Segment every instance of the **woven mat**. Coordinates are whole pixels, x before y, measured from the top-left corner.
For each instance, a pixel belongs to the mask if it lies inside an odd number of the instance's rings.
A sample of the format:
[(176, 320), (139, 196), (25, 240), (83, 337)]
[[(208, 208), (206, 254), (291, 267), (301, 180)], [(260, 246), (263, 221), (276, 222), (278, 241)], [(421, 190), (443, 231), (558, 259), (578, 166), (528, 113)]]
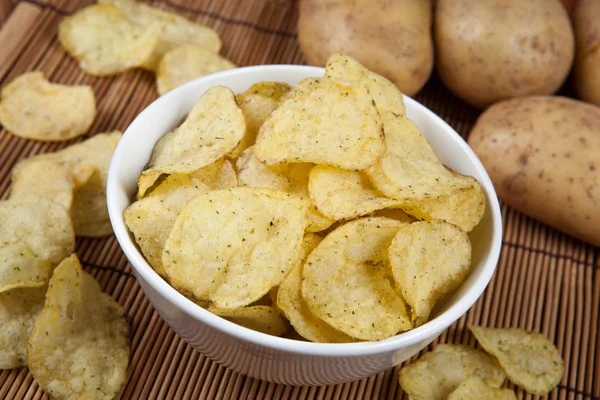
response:
[[(564, 235), (503, 206), (504, 230), (503, 249), (497, 271), (485, 293), (472, 309), (436, 341), (474, 344), (474, 340), (465, 328), (467, 322), (498, 327), (519, 327), (542, 332), (554, 341), (564, 356), (567, 372), (559, 386), (546, 398), (600, 400), (600, 262), (597, 249)], [(302, 388), (271, 384), (235, 373), (207, 359), (182, 341), (159, 317), (141, 291), (115, 238), (77, 240), (77, 252), (86, 269), (94, 275), (104, 289), (126, 308), (132, 322), (132, 355), (129, 379), (120, 396), (126, 399), (402, 399), (403, 394), (397, 383), (397, 368), (363, 380), (329, 387)], [(157, 97), (152, 74), (141, 70), (132, 71), (112, 78), (97, 78), (84, 74), (57, 42), (56, 28), (63, 17), (90, 1), (62, 0), (42, 3), (32, 0), (18, 3), (7, 20), (6, 13), (13, 8), (10, 0), (0, 0), (0, 23), (4, 22), (0, 31), (0, 85), (5, 84), (21, 73), (36, 69), (42, 70), (54, 82), (93, 85), (98, 103), (98, 116), (90, 130), (91, 134), (114, 129), (124, 130), (136, 115)], [(238, 65), (305, 63), (296, 41), (295, 29), (297, 14), (295, 2), (281, 0), (167, 0), (152, 2), (159, 7), (174, 11), (211, 26), (219, 32), (224, 44), (223, 54)], [(434, 76), (416, 99), (437, 113), (465, 137), (479, 113), (450, 94)], [(19, 160), (37, 153), (53, 151), (72, 143), (43, 143), (20, 139), (1, 130), (0, 135), (0, 195), (4, 200), (10, 192), (10, 169)], [(0, 372), (0, 399), (47, 399), (26, 368)], [(535, 397), (519, 392), (519, 398), (530, 399)]]

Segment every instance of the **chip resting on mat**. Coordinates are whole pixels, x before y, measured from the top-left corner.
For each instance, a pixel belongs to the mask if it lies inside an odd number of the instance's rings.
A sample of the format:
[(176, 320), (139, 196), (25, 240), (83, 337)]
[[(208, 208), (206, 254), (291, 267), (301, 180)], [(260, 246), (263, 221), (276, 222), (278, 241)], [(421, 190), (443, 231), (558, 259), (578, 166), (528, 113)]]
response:
[(123, 213), (125, 223), (133, 235), (137, 243), (148, 262), (161, 276), (166, 277), (161, 258), (165, 243), (177, 216), (187, 203), (196, 195), (212, 190), (233, 187), (237, 186), (237, 178), (231, 162), (227, 160), (222, 160), (189, 174), (171, 174), (163, 181), (148, 195), (130, 205)]
[(72, 86), (50, 83), (39, 70), (23, 74), (4, 87), (0, 93), (0, 122), (10, 133), (24, 138), (45, 141), (65, 141), (84, 134), (90, 127), (96, 114), (96, 106), (94, 94), (91, 87), (82, 85)]
[(166, 52), (158, 64), (156, 82), (159, 95), (163, 95), (176, 87), (200, 77), (221, 71), (236, 68), (235, 64), (213, 52), (194, 45), (183, 45)]
[(224, 309), (212, 307), (209, 311), (219, 316), (244, 327), (274, 336), (281, 336), (287, 331), (288, 326), (277, 310), (273, 306), (259, 305), (244, 307), (230, 309)]
[(381, 119), (371, 96), (364, 86), (347, 86), (337, 81), (325, 78), (307, 78), (294, 87), (281, 104), (261, 126), (255, 147), (255, 154), (259, 160), (268, 165), (299, 162), (306, 162), (329, 165), (350, 170), (363, 170), (373, 165), (384, 154), (386, 147)]
[(505, 375), (494, 358), (482, 351), (463, 345), (439, 344), (433, 350), (422, 355), (417, 361), (405, 366), (400, 370), (399, 379), (402, 389), (412, 398), (422, 400), (444, 400), (464, 381), (473, 376), (479, 377), (487, 384), (493, 387), (500, 387), (505, 379)]
[(481, 346), (490, 354), (495, 357), (500, 365), (506, 373), (510, 381), (514, 383), (530, 393), (541, 396), (548, 394), (561, 381), (564, 371), (564, 362), (560, 353), (551, 341), (540, 333), (527, 331), (515, 328), (500, 329), (483, 327), (470, 325), (469, 328)]
[(404, 225), (400, 227), (389, 248), (389, 255), (392, 273), (396, 285), (403, 297), (410, 307), (412, 312), (413, 323), (418, 326), (428, 321), (429, 315), (437, 300), (456, 290), (466, 279), (469, 275), (471, 270), (471, 243), (467, 234), (457, 226), (441, 221), (422, 221)]
[(516, 396), (515, 392), (509, 389), (494, 387), (489, 385), (478, 376), (472, 376), (461, 383), (447, 398), (449, 400), (471, 400), (475, 399), (494, 400), (516, 400)]
[(200, 300), (212, 301), (218, 308), (239, 308), (258, 300), (274, 286), (278, 285), (300, 260), (302, 240), (306, 224), (307, 201), (278, 190), (244, 187), (217, 190), (196, 196), (186, 205), (177, 218), (166, 243), (162, 259), (168, 280), (175, 288)]
[(327, 235), (309, 255), (303, 267), (302, 294), (311, 311), (318, 317), (345, 334), (362, 340), (381, 340), (412, 328), (405, 304), (393, 285), (388, 257), (388, 249), (399, 228), (405, 223), (399, 221), (385, 218), (363, 218), (346, 223)]
[(159, 37), (158, 41), (151, 54), (143, 63), (142, 67), (152, 70), (155, 70), (162, 55), (180, 45), (189, 44), (201, 47), (216, 54), (220, 51), (221, 45), (221, 41), (218, 35), (215, 31), (208, 27), (199, 23), (191, 21), (177, 14), (164, 11), (154, 7), (149, 6), (143, 3), (130, 0), (99, 0), (99, 4), (108, 4), (116, 7), (132, 22), (141, 27), (147, 27), (159, 24), (164, 25)]
[(165, 27), (165, 22), (153, 22), (146, 25), (139, 25), (133, 22), (117, 7), (107, 4), (96, 4), (84, 8), (67, 17), (60, 23), (57, 36), (64, 47), (79, 63), (80, 68), (89, 74), (100, 76), (116, 74), (140, 66), (150, 58)]
[(9, 369), (21, 367), (27, 365), (27, 342), (35, 321), (37, 317), (44, 305), (46, 286), (39, 287), (15, 289), (0, 293), (0, 369)]
[(64, 260), (55, 270), (46, 295), (45, 305), (34, 325), (28, 345), (28, 364), (30, 371), (37, 382), (53, 399), (113, 399), (126, 381), (130, 353), (129, 330), (124, 309), (107, 294), (103, 292), (93, 277), (83, 270), (76, 256), (72, 255)]
[(221, 86), (216, 86), (206, 91), (192, 109), (183, 123), (178, 127), (164, 136), (157, 142), (146, 170), (144, 170), (138, 180), (138, 198), (142, 198), (145, 194), (162, 174), (183, 173), (191, 173), (222, 158), (237, 146), (244, 134), (246, 125), (243, 113), (237, 103), (233, 92), (228, 88)]
[(49, 201), (40, 199), (34, 202), (0, 201), (0, 244), (0, 293), (14, 288), (37, 287), (45, 285), (52, 274), (52, 268), (73, 251), (75, 244), (75, 238), (72, 225), (67, 210), (59, 204)]

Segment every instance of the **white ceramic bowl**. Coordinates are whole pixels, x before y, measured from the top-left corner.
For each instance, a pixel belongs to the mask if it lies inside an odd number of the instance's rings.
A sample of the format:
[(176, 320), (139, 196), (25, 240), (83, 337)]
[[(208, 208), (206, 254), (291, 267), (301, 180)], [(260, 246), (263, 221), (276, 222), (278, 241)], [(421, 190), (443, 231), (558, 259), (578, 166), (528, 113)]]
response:
[(384, 341), (346, 344), (326, 344), (297, 341), (267, 335), (244, 328), (220, 318), (201, 308), (179, 293), (154, 272), (139, 251), (123, 223), (122, 212), (131, 203), (137, 188), (137, 178), (147, 162), (158, 139), (177, 125), (206, 90), (215, 85), (226, 85), (239, 94), (258, 81), (281, 81), (294, 85), (304, 78), (324, 75), (322, 68), (287, 65), (274, 65), (241, 68), (210, 75), (181, 86), (158, 99), (144, 110), (127, 129), (114, 154), (108, 178), (108, 206), (112, 225), (117, 238), (143, 290), (160, 315), (185, 341), (210, 358), (234, 370), (254, 377), (279, 383), (298, 385), (323, 385), (359, 379), (384, 371), (411, 357), (430, 343), (472, 306), (486, 287), (496, 267), (501, 245), (501, 216), (498, 201), (490, 179), (477, 157), (458, 134), (434, 113), (410, 98), (405, 97), (407, 114), (420, 128), (435, 150), (442, 162), (458, 171), (475, 177), (482, 185), (486, 195), (487, 205), (484, 219), (471, 235), (473, 247), (473, 272), (459, 290), (436, 309), (434, 318), (422, 326)]

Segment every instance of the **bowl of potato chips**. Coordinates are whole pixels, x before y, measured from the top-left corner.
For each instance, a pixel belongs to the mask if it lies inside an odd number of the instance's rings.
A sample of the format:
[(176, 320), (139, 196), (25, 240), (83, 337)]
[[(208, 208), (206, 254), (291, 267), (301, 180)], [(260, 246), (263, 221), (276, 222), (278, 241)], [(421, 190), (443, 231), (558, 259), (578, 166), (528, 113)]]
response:
[(463, 139), (439, 117), (415, 101), (401, 94), (393, 84), (341, 53), (331, 56), (326, 68), (286, 65), (245, 67), (208, 75), (172, 90), (145, 109), (130, 125), (115, 151), (108, 178), (107, 199), (112, 226), (142, 288), (160, 315), (184, 340), (206, 356), (234, 370), (261, 379), (292, 385), (323, 385), (358, 379), (389, 369), (419, 352), (469, 309), (481, 295), (494, 273), (501, 246), (502, 226), (498, 200), (485, 169)]

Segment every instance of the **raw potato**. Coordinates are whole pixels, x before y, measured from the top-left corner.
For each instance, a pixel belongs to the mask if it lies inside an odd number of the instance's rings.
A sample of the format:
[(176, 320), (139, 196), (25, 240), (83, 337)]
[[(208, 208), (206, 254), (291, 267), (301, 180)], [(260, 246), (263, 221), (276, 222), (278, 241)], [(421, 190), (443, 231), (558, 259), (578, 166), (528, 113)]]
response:
[(600, 246), (600, 214), (598, 210), (600, 206), (600, 137), (600, 108), (578, 101), (561, 97), (538, 96), (511, 100), (494, 105), (481, 115), (470, 134), (468, 141), (488, 171), (499, 197), (513, 208), (587, 242)]
[(162, 137), (155, 146), (147, 168), (142, 173), (138, 179), (138, 198), (143, 198), (146, 193), (161, 175), (176, 173), (191, 173), (222, 158), (237, 146), (244, 134), (246, 125), (243, 113), (236, 101), (234, 94), (229, 88), (222, 86), (214, 86), (205, 92), (192, 109), (182, 124)]
[(576, 4), (572, 18), (575, 33), (576, 51), (576, 55), (574, 67), (574, 79), (575, 87), (580, 98), (586, 101), (600, 106), (600, 3), (596, 0), (579, 0)]
[(516, 400), (516, 395), (514, 391), (508, 389), (493, 387), (487, 384), (478, 376), (473, 376), (464, 381), (448, 396), (447, 400), (471, 400), (475, 399), (492, 400)]
[(221, 71), (236, 68), (235, 64), (222, 57), (217, 54), (203, 48), (193, 45), (183, 45), (166, 52), (158, 64), (156, 82), (159, 95), (163, 95), (176, 87), (200, 77)]
[(441, 78), (451, 91), (474, 106), (484, 108), (496, 102), (515, 97), (554, 93), (562, 84), (569, 72), (574, 56), (574, 36), (567, 13), (559, 0), (498, 1), (494, 0), (438, 0), (435, 15), (436, 68)]
[(64, 19), (59, 26), (58, 37), (64, 47), (79, 63), (80, 68), (91, 75), (101, 76), (117, 74), (142, 65), (149, 58), (156, 47), (160, 36), (165, 26), (164, 22), (154, 22), (144, 26), (136, 25), (118, 8), (108, 4), (95, 4), (78, 11)]
[(54, 399), (111, 399), (115, 397), (127, 379), (127, 370), (130, 353), (129, 330), (124, 309), (107, 294), (103, 293), (94, 278), (82, 269), (76, 256), (72, 255), (64, 260), (56, 269), (50, 282), (44, 307), (33, 328), (28, 345), (28, 368), (38, 384)]
[(360, 2), (349, 0), (303, 0), (300, 4), (300, 14), (298, 22), (298, 39), (303, 52), (309, 64), (323, 66), (332, 53), (343, 52), (355, 58), (367, 68), (388, 78), (398, 86), (403, 93), (412, 96), (420, 90), (430, 76), (433, 66), (433, 44), (431, 34), (432, 8), (430, 0), (398, 0), (391, 2), (384, 0), (377, 0), (369, 2)]
[(268, 165), (303, 162), (325, 164), (351, 170), (363, 170), (374, 164), (385, 151), (385, 142), (381, 119), (371, 96), (364, 86), (346, 86), (336, 81), (325, 78), (307, 78), (299, 83), (286, 97), (282, 103), (263, 124), (259, 132), (254, 150), (256, 157), (262, 162)]
[(564, 362), (560, 353), (550, 340), (538, 332), (530, 332), (517, 328), (500, 329), (488, 328), (470, 325), (469, 328), (481, 346), (490, 354), (496, 358), (510, 380), (530, 393), (543, 396), (549, 393), (560, 381), (564, 373)]
[(87, 131), (93, 122), (96, 112), (96, 105), (93, 91), (90, 86), (71, 86), (52, 83), (45, 79), (42, 72), (35, 71), (26, 73), (16, 78), (2, 89), (0, 96), (0, 122), (6, 130), (17, 136), (29, 139), (44, 141), (65, 141), (79, 136)]
[(424, 354), (416, 361), (401, 368), (399, 375), (400, 386), (412, 399), (425, 400), (446, 400), (450, 394), (466, 379), (473, 376), (477, 376), (492, 387), (500, 387), (505, 379), (505, 375), (494, 359), (483, 351), (462, 345), (439, 344), (433, 350)]
[(231, 309), (209, 308), (209, 311), (223, 318), (242, 326), (256, 331), (275, 336), (281, 336), (287, 331), (288, 326), (277, 310), (271, 306), (259, 305)]

